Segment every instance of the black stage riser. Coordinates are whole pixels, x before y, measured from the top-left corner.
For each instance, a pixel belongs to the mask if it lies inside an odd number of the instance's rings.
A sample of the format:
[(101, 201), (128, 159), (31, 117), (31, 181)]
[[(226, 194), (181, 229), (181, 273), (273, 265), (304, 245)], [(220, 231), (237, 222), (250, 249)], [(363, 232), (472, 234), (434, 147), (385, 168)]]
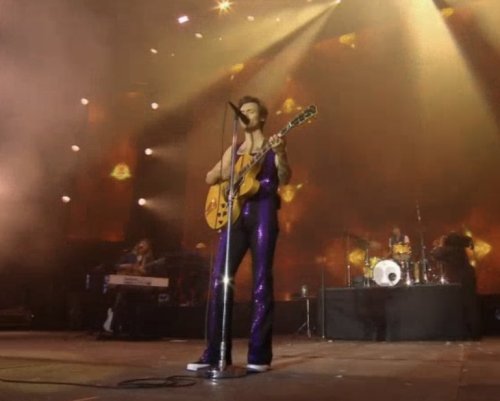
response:
[[(462, 288), (458, 285), (420, 285), (422, 286), (399, 287), (343, 288), (330, 288), (325, 290), (325, 334), (327, 338), (349, 340), (394, 341), (407, 340), (460, 340), (468, 337), (464, 324), (464, 310)], [(319, 310), (319, 323), (323, 320)]]

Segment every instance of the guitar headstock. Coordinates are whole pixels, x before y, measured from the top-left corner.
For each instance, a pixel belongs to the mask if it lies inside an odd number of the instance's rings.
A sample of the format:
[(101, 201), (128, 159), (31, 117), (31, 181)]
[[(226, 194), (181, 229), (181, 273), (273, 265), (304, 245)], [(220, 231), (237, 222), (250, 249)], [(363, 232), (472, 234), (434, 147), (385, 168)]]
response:
[(312, 118), (317, 115), (317, 109), (316, 105), (310, 105), (293, 119), (288, 124), (289, 128), (292, 128), (300, 125), (306, 122)]

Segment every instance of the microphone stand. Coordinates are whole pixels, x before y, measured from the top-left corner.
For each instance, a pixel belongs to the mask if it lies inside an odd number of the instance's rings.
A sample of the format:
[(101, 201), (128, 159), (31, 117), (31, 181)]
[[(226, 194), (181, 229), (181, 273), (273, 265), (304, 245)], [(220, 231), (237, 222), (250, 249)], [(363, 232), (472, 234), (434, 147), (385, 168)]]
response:
[(234, 378), (246, 376), (246, 369), (232, 365), (228, 366), (226, 361), (227, 351), (227, 341), (226, 337), (228, 332), (228, 303), (230, 279), (230, 254), (232, 223), (232, 216), (233, 204), (235, 196), (235, 190), (234, 185), (235, 173), (234, 169), (236, 161), (236, 149), (237, 143), (238, 121), (239, 117), (236, 111), (233, 124), (233, 129), (231, 151), (230, 172), (228, 202), (228, 216), (226, 234), (225, 259), (223, 283), (223, 305), (221, 331), (220, 356), (218, 365), (204, 369), (198, 370), (198, 376), (214, 380), (228, 378)]
[(417, 218), (419, 225), (420, 242), (421, 250), (421, 270), (422, 280), (425, 285), (428, 281), (428, 262), (426, 257), (425, 246), (423, 231), (422, 221), (419, 203), (417, 199), (416, 204), (416, 208)]

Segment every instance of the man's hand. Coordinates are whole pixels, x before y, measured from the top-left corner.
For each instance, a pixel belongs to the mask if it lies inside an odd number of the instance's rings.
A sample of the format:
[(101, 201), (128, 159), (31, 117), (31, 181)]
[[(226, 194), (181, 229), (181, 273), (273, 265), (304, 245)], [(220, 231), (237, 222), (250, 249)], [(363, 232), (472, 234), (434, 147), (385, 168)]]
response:
[(286, 149), (286, 143), (285, 139), (280, 137), (276, 134), (274, 135), (273, 135), (269, 138), (269, 142), (274, 152), (278, 155), (284, 154)]

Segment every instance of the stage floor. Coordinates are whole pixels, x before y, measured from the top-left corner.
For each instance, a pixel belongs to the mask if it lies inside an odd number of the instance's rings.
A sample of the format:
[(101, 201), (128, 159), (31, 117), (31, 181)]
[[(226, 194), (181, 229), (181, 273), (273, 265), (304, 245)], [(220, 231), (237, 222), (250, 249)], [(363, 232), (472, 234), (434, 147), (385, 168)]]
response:
[[(354, 400), (384, 401), (391, 400), (418, 401), (500, 401), (500, 338), (485, 338), (479, 342), (377, 342), (325, 341), (318, 338), (309, 339), (303, 336), (279, 336), (275, 340), (273, 369), (267, 373), (249, 375), (239, 379), (227, 379), (214, 382), (198, 378), (194, 386), (185, 388), (135, 389), (102, 389), (53, 385), (0, 383), (0, 401), (37, 401), (148, 400), (188, 400), (192, 401), (223, 400), (231, 401), (262, 400), (329, 400), (349, 401)], [(14, 380), (73, 382), (113, 385), (122, 380), (147, 377), (164, 377), (174, 375), (192, 375), (184, 370), (185, 363), (197, 359), (203, 347), (203, 341), (171, 339), (144, 342), (134, 341), (96, 341), (92, 335), (72, 332), (11, 332), (1, 331), (0, 336), (0, 378)], [(236, 365), (245, 363), (246, 340), (238, 339), (234, 345), (234, 357)]]

